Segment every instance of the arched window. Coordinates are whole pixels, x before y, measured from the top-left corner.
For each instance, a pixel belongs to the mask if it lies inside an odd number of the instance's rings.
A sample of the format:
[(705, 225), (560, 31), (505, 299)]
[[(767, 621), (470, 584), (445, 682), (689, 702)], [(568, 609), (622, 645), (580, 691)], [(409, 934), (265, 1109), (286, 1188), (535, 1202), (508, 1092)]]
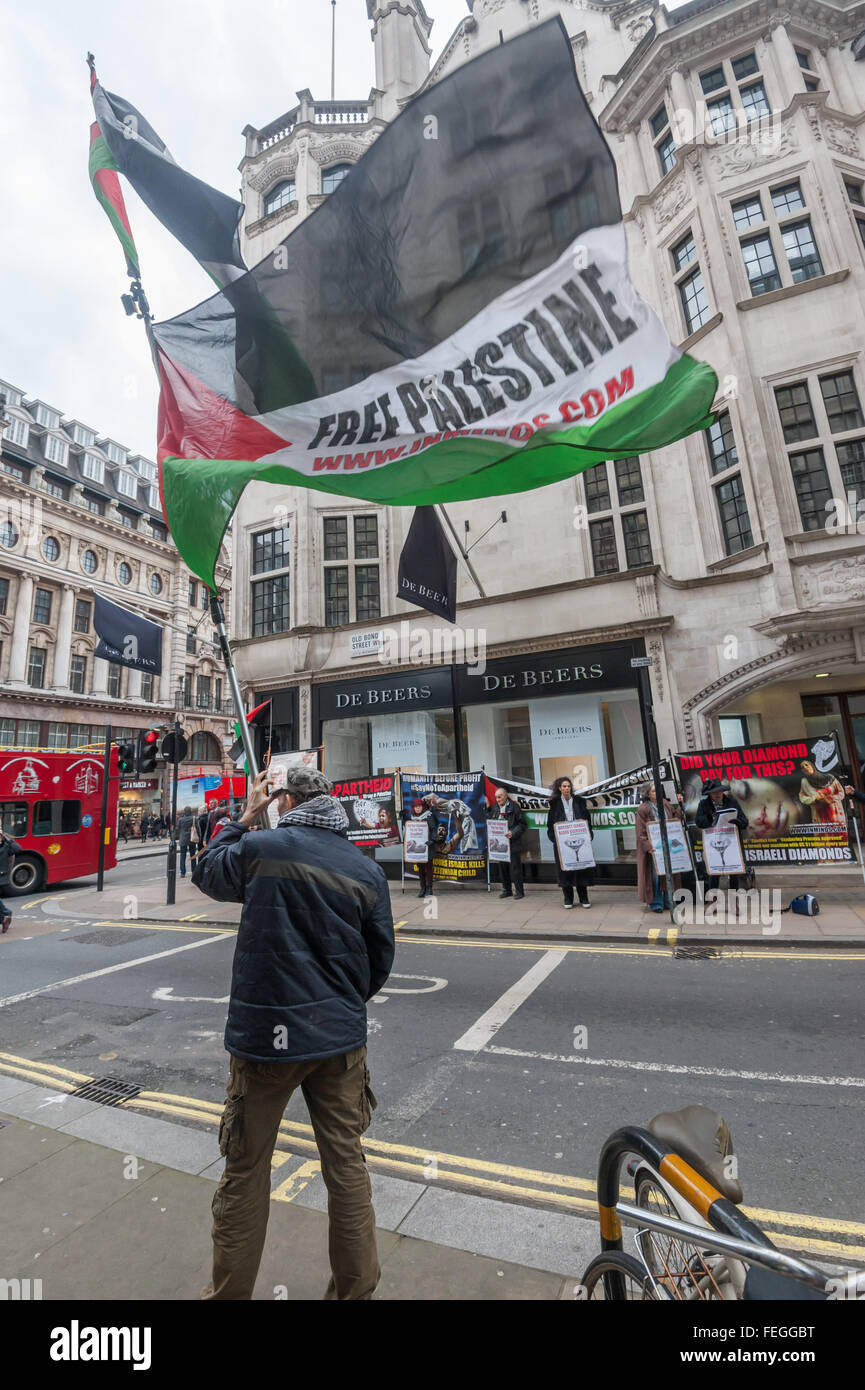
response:
[(159, 575), (155, 573), (151, 574), (149, 584), (151, 592), (155, 595), (159, 595), (162, 590), (162, 581)]
[(295, 188), (295, 182), (292, 178), (280, 182), (266, 194), (264, 202), (264, 215), (268, 215), (279, 210), (295, 200), (296, 195)]
[(187, 760), (196, 763), (213, 763), (222, 764), (222, 752), (216, 737), (211, 733), (204, 731), (197, 731), (191, 738)]
[(341, 182), (352, 167), (351, 163), (341, 163), (329, 167), (322, 172), (322, 193), (327, 194), (332, 193)]
[(126, 562), (122, 562), (118, 565), (117, 572), (117, 577), (120, 583), (127, 586), (131, 582), (132, 576), (132, 572), (130, 567)]
[(42, 548), (42, 552), (45, 559), (51, 562), (56, 561), (60, 553), (60, 546), (56, 538), (52, 536), (47, 536), (43, 542)]
[(86, 573), (91, 574), (95, 572), (98, 566), (98, 562), (97, 557), (94, 551), (90, 549), (86, 549), (82, 554), (81, 559), (81, 564), (83, 569)]
[(19, 534), (16, 528), (12, 522), (7, 520), (0, 525), (0, 543), (7, 548), (14, 548), (18, 540)]

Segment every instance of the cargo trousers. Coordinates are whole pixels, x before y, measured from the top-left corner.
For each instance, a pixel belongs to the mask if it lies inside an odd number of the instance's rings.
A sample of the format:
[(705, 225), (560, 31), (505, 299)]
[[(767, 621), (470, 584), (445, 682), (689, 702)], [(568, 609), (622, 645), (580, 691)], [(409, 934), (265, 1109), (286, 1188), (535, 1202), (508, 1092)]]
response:
[(225, 1108), (219, 1129), (219, 1147), (227, 1162), (212, 1203), (213, 1277), (200, 1296), (205, 1300), (251, 1300), (264, 1246), (270, 1203), (271, 1160), (286, 1104), (299, 1085), (307, 1104), (328, 1194), (330, 1282), (323, 1298), (333, 1300), (370, 1300), (380, 1278), (370, 1181), (360, 1139), (370, 1122), (370, 1104), (377, 1104), (370, 1088), (365, 1046), (338, 1056), (292, 1063), (256, 1062), (232, 1056)]

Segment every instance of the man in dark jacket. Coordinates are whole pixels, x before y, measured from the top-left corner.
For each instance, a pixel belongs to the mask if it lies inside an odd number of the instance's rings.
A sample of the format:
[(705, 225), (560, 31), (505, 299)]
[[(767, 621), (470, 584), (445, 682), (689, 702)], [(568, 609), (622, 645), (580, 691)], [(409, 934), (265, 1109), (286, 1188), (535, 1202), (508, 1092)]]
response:
[[(269, 1210), (271, 1160), (285, 1106), (299, 1085), (309, 1110), (329, 1199), (331, 1279), (325, 1299), (370, 1299), (380, 1277), (370, 1185), (360, 1142), (374, 1104), (366, 1063), (367, 1003), (386, 982), (394, 958), (394, 934), (389, 891), (383, 871), (346, 840), (347, 816), (330, 796), (331, 784), (315, 769), (288, 769), (286, 788), (271, 793), (265, 769), (255, 780), (240, 821), (225, 824), (193, 869), (193, 882), (212, 899), (244, 903), (235, 952), (225, 1040), (231, 1059), (226, 1104), (220, 1128), (220, 1149), (227, 1162), (213, 1202), (213, 1278), (201, 1297), (210, 1300), (251, 1300), (263, 1248)], [(276, 829), (255, 830), (262, 811), (274, 799), (280, 816)]]
[(498, 866), (501, 874), (502, 890), (499, 898), (508, 898), (512, 896), (516, 900), (524, 898), (524, 888), (521, 852), (521, 840), (527, 828), (527, 823), (520, 807), (511, 799), (503, 787), (497, 787), (495, 794), (496, 807), (490, 813), (490, 819), (504, 819), (508, 823), (507, 835), (510, 847), (510, 865), (500, 861)]
[[(698, 805), (695, 817), (695, 825), (702, 830), (709, 830), (716, 824), (722, 811), (737, 813), (733, 820), (741, 835), (748, 829), (748, 817), (736, 802), (730, 797), (723, 783), (717, 779), (708, 779), (703, 785), (704, 795)], [(729, 890), (738, 890), (741, 885), (741, 875), (729, 875)], [(719, 888), (719, 876), (708, 875), (706, 887), (710, 890)]]
[[(21, 852), (21, 846), (0, 828), (0, 888), (10, 884), (15, 852)], [(11, 910), (0, 900), (0, 933), (4, 934), (8, 932), (12, 919)]]

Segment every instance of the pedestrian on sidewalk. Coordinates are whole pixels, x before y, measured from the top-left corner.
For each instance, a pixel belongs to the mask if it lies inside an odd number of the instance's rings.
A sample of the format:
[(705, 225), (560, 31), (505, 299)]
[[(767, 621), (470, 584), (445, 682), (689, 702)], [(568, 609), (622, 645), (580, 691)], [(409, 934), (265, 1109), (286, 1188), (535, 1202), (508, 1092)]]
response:
[(22, 847), (0, 827), (0, 888), (11, 886), (11, 875), (14, 864), (14, 854), (22, 852)]
[[(177, 830), (180, 858), (180, 876), (185, 878), (187, 857), (190, 851), (195, 820), (190, 807), (186, 806), (181, 813), (177, 823)], [(194, 854), (192, 854), (192, 862), (194, 867)]]
[(495, 806), (489, 813), (489, 819), (504, 819), (507, 823), (508, 828), (506, 832), (510, 847), (510, 865), (503, 862), (498, 864), (502, 886), (502, 891), (499, 896), (503, 899), (512, 897), (516, 900), (524, 899), (524, 885), (521, 852), (521, 840), (527, 828), (527, 823), (521, 808), (509, 796), (503, 787), (498, 787), (495, 792)]
[[(213, 1200), (213, 1278), (201, 1295), (204, 1300), (251, 1300), (264, 1244), (269, 1212), (271, 1161), (285, 1106), (299, 1085), (308, 1107), (328, 1194), (331, 1279), (324, 1297), (330, 1300), (370, 1300), (380, 1278), (370, 1182), (360, 1141), (374, 1105), (366, 1062), (367, 1002), (386, 983), (394, 958), (394, 934), (389, 889), (382, 869), (346, 840), (347, 818), (324, 775), (311, 767), (288, 768), (285, 788), (269, 791), (266, 769), (256, 777), (240, 821), (227, 823), (194, 868), (193, 883), (214, 900), (243, 902), (234, 961), (224, 1046), (231, 1055), (227, 1098), (218, 1138), (226, 1166)], [(276, 828), (249, 833), (273, 799), (280, 815)]]
[[(649, 823), (658, 821), (657, 798), (654, 784), (645, 784), (640, 791), (641, 801), (635, 815), (638, 891), (638, 898), (656, 914), (671, 906), (665, 875), (658, 876), (648, 830)], [(682, 820), (681, 805), (674, 805), (664, 797), (664, 810), (667, 821)], [(681, 888), (681, 874), (673, 874), (674, 889)]]
[(126, 815), (122, 815), (120, 819), (119, 830), (119, 837), (122, 843), (126, 844), (128, 841), (130, 833), (130, 823), (128, 818)]
[(151, 825), (151, 818), (148, 813), (145, 812), (141, 817), (140, 824), (140, 841), (142, 844), (146, 841), (147, 835)]
[[(748, 829), (748, 818), (737, 802), (731, 798), (728, 792), (729, 784), (723, 783), (718, 779), (707, 779), (703, 784), (703, 796), (698, 805), (695, 817), (695, 825), (703, 831), (710, 829), (716, 824), (722, 811), (735, 812), (733, 820), (741, 835)], [(743, 885), (741, 875), (729, 875), (729, 890), (738, 891)], [(707, 887), (709, 891), (718, 889), (721, 876), (707, 875)]]
[(200, 808), (195, 822), (198, 842), (197, 854), (200, 856), (204, 850), (209, 840), (209, 814), (205, 805)]
[(563, 893), (565, 909), (574, 908), (574, 889), (576, 888), (580, 904), (584, 909), (591, 906), (587, 888), (595, 881), (592, 868), (564, 871), (561, 866), (558, 845), (553, 827), (558, 822), (564, 821), (583, 820), (588, 823), (591, 839), (593, 835), (587, 805), (584, 799), (574, 794), (571, 779), (567, 777), (558, 777), (554, 782), (550, 794), (550, 804), (547, 823), (547, 837), (555, 846), (558, 875), (558, 883)]
[(436, 821), (435, 815), (421, 798), (415, 798), (412, 804), (411, 820), (426, 822), (428, 828), (427, 849), (427, 860), (417, 864), (419, 887), (417, 897), (421, 898), (433, 896), (433, 883)]
[(12, 915), (10, 910), (2, 900), (0, 900), (0, 934), (6, 934), (11, 926), (12, 919)]

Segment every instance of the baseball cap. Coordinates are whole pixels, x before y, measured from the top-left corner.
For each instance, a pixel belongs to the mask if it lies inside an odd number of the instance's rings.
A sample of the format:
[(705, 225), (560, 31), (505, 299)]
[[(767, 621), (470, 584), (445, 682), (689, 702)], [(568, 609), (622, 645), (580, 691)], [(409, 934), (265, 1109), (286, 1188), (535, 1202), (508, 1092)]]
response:
[(332, 784), (320, 771), (307, 767), (300, 766), (287, 768), (284, 791), (304, 799), (323, 795), (330, 796), (332, 792)]

